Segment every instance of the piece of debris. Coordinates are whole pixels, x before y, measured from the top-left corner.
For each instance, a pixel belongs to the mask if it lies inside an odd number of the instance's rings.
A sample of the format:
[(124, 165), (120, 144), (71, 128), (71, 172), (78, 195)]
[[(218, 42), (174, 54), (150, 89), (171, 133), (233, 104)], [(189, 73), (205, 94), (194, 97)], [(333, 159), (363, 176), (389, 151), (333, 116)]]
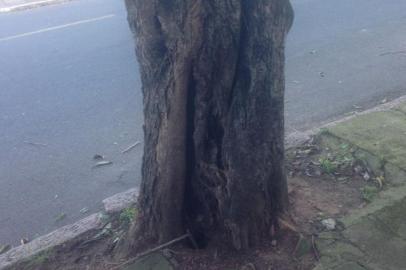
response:
[(10, 250), (11, 249), (11, 245), (7, 244), (8, 245), (0, 245), (0, 254), (2, 254)]
[(124, 154), (130, 151), (134, 148), (140, 144), (142, 143), (138, 141), (128, 147), (122, 151), (122, 154)]
[(21, 245), (25, 245), (25, 244), (29, 243), (29, 239), (27, 238), (22, 238), (20, 241)]
[(371, 178), (369, 173), (368, 172), (364, 172), (363, 175), (362, 175), (365, 181), (369, 181)]
[(81, 209), (80, 212), (81, 214), (85, 214), (90, 210), (86, 207), (85, 207)]
[(386, 98), (384, 98), (381, 102), (381, 104), (387, 103), (388, 99)]
[(36, 142), (24, 141), (25, 144), (28, 144), (34, 146), (40, 146), (44, 147), (48, 146), (47, 144), (43, 143)]
[(320, 261), (320, 255), (318, 250), (316, 246), (315, 239), (314, 235), (312, 235), (312, 246), (315, 257), (317, 261)]
[(61, 221), (66, 218), (66, 213), (60, 213), (59, 215), (55, 217), (55, 222), (57, 222)]
[(100, 161), (95, 164), (92, 168), (96, 168), (104, 166), (111, 165), (114, 163), (110, 161), (105, 160), (107, 161)]
[(385, 180), (384, 176), (380, 176), (376, 177), (376, 179), (377, 183), (378, 181), (379, 188), (382, 188)]
[(363, 170), (364, 169), (360, 166), (358, 165), (354, 167), (354, 172), (357, 174), (361, 174), (361, 173)]
[(277, 240), (272, 240), (271, 245), (273, 246), (271, 247), (276, 247), (277, 245)]
[(195, 241), (192, 235), (188, 232), (187, 234), (181, 236), (161, 245), (154, 248), (148, 250), (144, 252), (140, 253), (134, 257), (118, 265), (110, 269), (112, 270), (117, 270), (121, 269), (126, 266), (148, 255), (168, 247), (183, 240), (188, 239), (193, 242), (195, 242)]
[(349, 180), (349, 178), (347, 177), (339, 177), (336, 179), (340, 182), (345, 182)]
[(406, 54), (406, 50), (402, 50), (398, 51), (393, 51), (381, 53), (379, 56), (393, 55), (400, 54)]
[(59, 195), (57, 193), (54, 197), (55, 200), (58, 199)]
[(323, 72), (319, 72), (320, 77), (323, 77), (321, 78), (325, 77), (325, 73)]
[(329, 219), (325, 219), (321, 221), (322, 224), (326, 229), (331, 231), (335, 229), (336, 227), (336, 221), (334, 219), (330, 218)]
[(317, 52), (317, 50), (313, 50), (308, 53), (315, 55), (314, 54), (318, 53)]
[(104, 159), (104, 156), (99, 154), (95, 154), (93, 157), (93, 160), (98, 160), (99, 161)]
[(354, 104), (353, 107), (354, 109), (359, 110), (363, 110), (363, 107), (359, 106)]
[(280, 224), (281, 228), (287, 229), (293, 232), (298, 233), (298, 230), (294, 224), (293, 226), (293, 222), (287, 220), (291, 220), (291, 218), (287, 216), (284, 220), (282, 217), (280, 217), (278, 218), (279, 226)]

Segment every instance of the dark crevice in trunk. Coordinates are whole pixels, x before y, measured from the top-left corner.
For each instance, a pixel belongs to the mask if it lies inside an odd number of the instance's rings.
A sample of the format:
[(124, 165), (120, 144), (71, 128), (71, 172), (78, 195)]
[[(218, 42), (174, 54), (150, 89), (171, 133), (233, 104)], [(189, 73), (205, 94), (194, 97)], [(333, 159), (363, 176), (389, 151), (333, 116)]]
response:
[(187, 93), (186, 138), (186, 169), (184, 209), (184, 222), (185, 231), (190, 231), (199, 247), (200, 248), (206, 247), (207, 243), (206, 236), (202, 228), (196, 227), (196, 222), (201, 211), (202, 206), (197, 198), (197, 194), (195, 192), (195, 188), (193, 184), (193, 179), (195, 179), (196, 158), (195, 153), (195, 148), (194, 133), (195, 129), (196, 91), (196, 83), (194, 77), (193, 70), (190, 71)]
[(219, 116), (214, 115), (210, 115), (208, 118), (208, 122), (207, 126), (208, 130), (208, 146), (214, 148), (213, 151), (215, 151), (215, 159), (216, 165), (218, 169), (223, 170), (224, 168), (224, 164), (222, 155), (223, 149), (224, 128), (221, 122), (221, 120)]

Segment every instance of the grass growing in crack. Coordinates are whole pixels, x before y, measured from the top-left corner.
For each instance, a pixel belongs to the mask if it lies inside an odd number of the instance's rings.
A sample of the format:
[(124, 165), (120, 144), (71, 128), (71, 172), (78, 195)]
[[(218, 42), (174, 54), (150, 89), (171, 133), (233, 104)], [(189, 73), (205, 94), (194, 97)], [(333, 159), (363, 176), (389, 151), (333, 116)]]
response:
[(329, 130), (326, 128), (320, 128), (320, 129), (317, 134), (318, 135), (324, 135), (329, 134)]
[(354, 160), (353, 152), (354, 150), (348, 144), (344, 143), (339, 145), (338, 149), (332, 150), (334, 151), (329, 150), (329, 152), (325, 155), (320, 157), (318, 161), (319, 161), (320, 167), (322, 171), (327, 174), (333, 174), (340, 170), (340, 169), (344, 169), (349, 167), (353, 164)]
[(132, 222), (135, 217), (136, 213), (136, 209), (134, 207), (130, 207), (125, 209), (120, 213), (119, 219), (120, 223), (124, 226), (129, 226), (131, 222)]
[(368, 185), (369, 186), (366, 186), (361, 189), (361, 193), (362, 197), (366, 202), (370, 202), (378, 195), (379, 191), (379, 190), (376, 186), (372, 186)]
[(329, 174), (333, 174), (337, 170), (337, 166), (334, 161), (332, 161), (327, 157), (321, 157), (319, 160), (321, 170), (325, 173)]

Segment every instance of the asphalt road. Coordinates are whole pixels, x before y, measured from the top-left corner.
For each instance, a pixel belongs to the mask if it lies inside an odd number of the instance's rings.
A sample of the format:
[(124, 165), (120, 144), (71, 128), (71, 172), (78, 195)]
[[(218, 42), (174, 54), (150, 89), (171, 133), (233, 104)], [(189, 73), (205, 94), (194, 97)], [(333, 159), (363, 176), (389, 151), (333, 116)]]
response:
[[(17, 243), (21, 237), (33, 237), (74, 221), (100, 208), (102, 199), (136, 185), (139, 181), (142, 144), (124, 155), (121, 151), (138, 140), (142, 142), (142, 101), (137, 64), (134, 57), (132, 37), (127, 27), (123, 2), (115, 0), (80, 0), (59, 5), (0, 15), (0, 243)], [(406, 0), (361, 0), (293, 0), (297, 18), (287, 43), (287, 73), (286, 114), (287, 132), (309, 128), (352, 111), (355, 105), (366, 108), (375, 105), (385, 98), (389, 99), (406, 94), (406, 54), (399, 52), (406, 49)], [(94, 168), (94, 154), (103, 155), (114, 164), (104, 167)], [(89, 213), (81, 212), (85, 207)]]
[(286, 93), (286, 116), (287, 132), (309, 128), (341, 116), (346, 113), (354, 110), (354, 105), (364, 109), (374, 106), (382, 100), (388, 100), (406, 94), (406, 79), (404, 75), (406, 70), (406, 0), (291, 0), (296, 14), (294, 25), (289, 35), (287, 44)]

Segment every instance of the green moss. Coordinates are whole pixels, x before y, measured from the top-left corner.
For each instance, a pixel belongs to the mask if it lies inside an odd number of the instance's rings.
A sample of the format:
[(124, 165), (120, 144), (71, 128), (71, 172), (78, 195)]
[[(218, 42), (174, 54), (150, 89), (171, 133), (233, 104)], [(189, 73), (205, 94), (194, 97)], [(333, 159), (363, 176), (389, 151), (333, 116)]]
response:
[(376, 112), (356, 117), (349, 121), (341, 123), (329, 129), (330, 133), (338, 138), (342, 138), (360, 148), (370, 153), (377, 157), (381, 163), (389, 162), (405, 170), (406, 170), (406, 142), (405, 138), (406, 130), (406, 118), (404, 114), (396, 111), (389, 111), (385, 112)]

